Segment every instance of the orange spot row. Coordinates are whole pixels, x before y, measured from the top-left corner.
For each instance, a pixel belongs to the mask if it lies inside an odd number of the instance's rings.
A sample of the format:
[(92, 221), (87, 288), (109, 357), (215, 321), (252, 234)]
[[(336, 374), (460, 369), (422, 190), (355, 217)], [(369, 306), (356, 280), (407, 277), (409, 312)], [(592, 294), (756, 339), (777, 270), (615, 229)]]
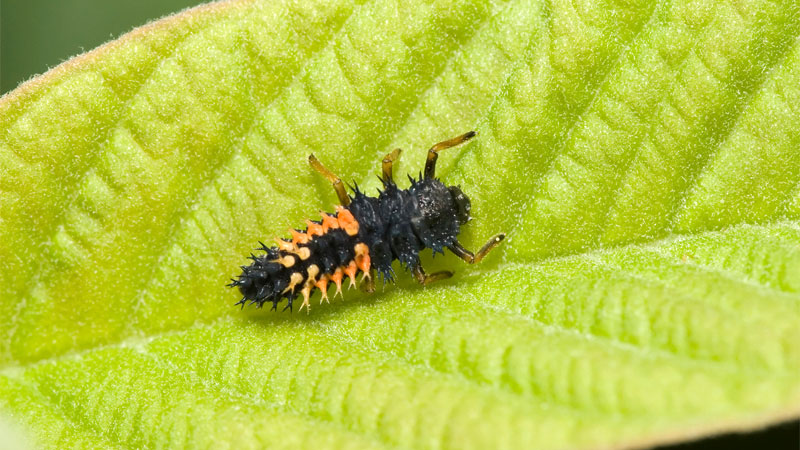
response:
[(350, 211), (340, 206), (337, 206), (337, 216), (335, 217), (321, 212), (322, 219), (322, 223), (317, 223), (310, 220), (306, 220), (307, 230), (303, 232), (293, 229), (289, 230), (292, 236), (291, 242), (280, 239), (275, 239), (278, 244), (279, 250), (290, 252), (297, 252), (297, 244), (306, 244), (315, 236), (321, 236), (327, 233), (331, 229), (343, 229), (348, 235), (353, 236), (357, 235), (360, 226)]
[(345, 275), (347, 275), (350, 279), (350, 288), (356, 285), (355, 278), (358, 269), (356, 263), (351, 261), (347, 267), (343, 267), (337, 268), (333, 274), (322, 274), (319, 279), (314, 282), (314, 285), (321, 291), (322, 295), (320, 302), (329, 300), (327, 291), (328, 287), (328, 283), (332, 281), (336, 285), (337, 289), (333, 296), (342, 295), (342, 282)]

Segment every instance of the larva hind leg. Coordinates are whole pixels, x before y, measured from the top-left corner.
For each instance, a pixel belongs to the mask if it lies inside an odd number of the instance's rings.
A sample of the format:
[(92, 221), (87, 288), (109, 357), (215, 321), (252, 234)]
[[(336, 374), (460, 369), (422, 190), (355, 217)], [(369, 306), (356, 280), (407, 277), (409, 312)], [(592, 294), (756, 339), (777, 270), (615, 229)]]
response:
[(375, 292), (375, 270), (370, 268), (369, 274), (365, 273), (362, 279), (364, 283), (362, 285), (362, 290), (367, 293), (371, 293)]
[(342, 206), (348, 206), (350, 202), (350, 198), (347, 194), (344, 185), (339, 177), (322, 165), (320, 161), (312, 154), (308, 158), (311, 166), (326, 178), (332, 185)]

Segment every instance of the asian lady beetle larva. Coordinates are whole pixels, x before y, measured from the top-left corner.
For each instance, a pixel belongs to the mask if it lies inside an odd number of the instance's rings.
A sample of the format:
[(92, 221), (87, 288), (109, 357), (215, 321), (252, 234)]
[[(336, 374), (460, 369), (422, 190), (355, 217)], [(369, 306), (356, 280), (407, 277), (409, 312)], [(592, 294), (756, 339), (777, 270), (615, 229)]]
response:
[(373, 292), (375, 269), (386, 279), (393, 280), (392, 261), (399, 260), (423, 286), (453, 276), (450, 270), (427, 274), (420, 265), (419, 252), (427, 247), (442, 254), (445, 247), (470, 264), (478, 263), (505, 238), (503, 233), (494, 236), (475, 254), (464, 248), (457, 240), (460, 227), (470, 220), (470, 200), (458, 186), (446, 186), (434, 176), (439, 151), (464, 143), (476, 135), (473, 130), (460, 136), (435, 144), (428, 152), (423, 176), (418, 181), (410, 177), (411, 186), (404, 190), (398, 188), (392, 177), (392, 165), (400, 153), (400, 148), (390, 152), (382, 161), (382, 181), (384, 188), (377, 197), (369, 197), (355, 188), (352, 196), (348, 195), (340, 178), (324, 167), (312, 154), (309, 158), (310, 165), (331, 182), (341, 204), (333, 214), (322, 213), (322, 219), (317, 221), (306, 220), (306, 230), (291, 230), (291, 239), (276, 239), (276, 245), (271, 247), (261, 244), (264, 255), (256, 256), (251, 254), (252, 264), (242, 267), (242, 273), (228, 285), (239, 289), (243, 297), (236, 305), (249, 302), (260, 307), (271, 301), (273, 311), (284, 297), (289, 301), (285, 308), (291, 309), (293, 301), (300, 294), (304, 297), (301, 306), (310, 310), (309, 298), (316, 288), (322, 292), (321, 300), (328, 301), (328, 285), (333, 281), (340, 296), (343, 279), (348, 276), (352, 288), (358, 272), (362, 272), (367, 292)]

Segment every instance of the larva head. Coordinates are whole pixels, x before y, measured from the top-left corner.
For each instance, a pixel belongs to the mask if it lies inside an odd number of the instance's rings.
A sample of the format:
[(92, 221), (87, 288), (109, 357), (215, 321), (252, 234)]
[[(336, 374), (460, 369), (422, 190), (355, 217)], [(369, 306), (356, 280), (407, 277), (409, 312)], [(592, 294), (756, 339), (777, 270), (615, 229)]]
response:
[(462, 191), (459, 186), (450, 186), (448, 189), (452, 197), (457, 210), (457, 218), (460, 224), (462, 225), (468, 222), (471, 218), (470, 214), (471, 208), (471, 201)]
[(416, 210), (412, 216), (412, 225), (417, 236), (422, 240), (426, 247), (439, 251), (454, 242), (460, 230), (460, 226), (469, 220), (470, 202), (467, 196), (456, 186), (447, 187), (440, 181), (436, 179), (423, 179), (411, 185), (410, 192), (415, 200)]

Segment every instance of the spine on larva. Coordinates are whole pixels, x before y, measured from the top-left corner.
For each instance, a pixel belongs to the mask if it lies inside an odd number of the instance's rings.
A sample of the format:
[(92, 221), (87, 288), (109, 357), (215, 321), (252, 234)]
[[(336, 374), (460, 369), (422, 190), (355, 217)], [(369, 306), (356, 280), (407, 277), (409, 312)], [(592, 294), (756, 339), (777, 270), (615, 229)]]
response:
[(291, 230), (291, 239), (276, 239), (276, 246), (268, 247), (262, 243), (260, 249), (264, 254), (258, 256), (251, 254), (252, 263), (248, 266), (242, 266), (242, 273), (229, 286), (238, 287), (243, 297), (237, 304), (255, 304), (261, 308), (265, 302), (271, 302), (273, 311), (284, 297), (289, 301), (285, 307), (291, 310), (294, 299), (299, 295), (303, 295), (303, 302), (300, 308), (310, 308), (309, 298), (316, 288), (322, 292), (322, 300), (328, 301), (328, 286), (331, 281), (337, 286), (334, 295), (341, 294), (342, 282), (345, 276), (349, 277), (351, 286), (355, 285), (355, 277), (359, 271), (370, 277), (370, 264), (369, 247), (358, 240), (359, 224), (348, 209), (339, 206), (333, 215), (323, 213), (321, 221), (306, 221), (306, 230)]

